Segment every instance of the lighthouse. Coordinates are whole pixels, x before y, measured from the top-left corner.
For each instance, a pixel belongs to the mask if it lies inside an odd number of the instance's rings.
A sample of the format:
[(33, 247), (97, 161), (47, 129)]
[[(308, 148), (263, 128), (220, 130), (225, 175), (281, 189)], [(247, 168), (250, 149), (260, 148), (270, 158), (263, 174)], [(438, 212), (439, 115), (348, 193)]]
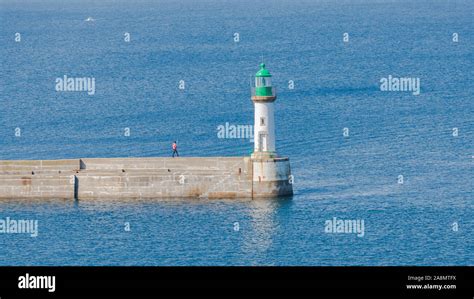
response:
[(255, 85), (252, 89), (252, 100), (254, 104), (254, 151), (252, 157), (256, 158), (263, 157), (272, 157), (276, 156), (275, 139), (274, 103), (276, 96), (275, 89), (272, 85), (270, 72), (265, 67), (265, 63), (260, 63), (260, 69), (255, 76)]
[(252, 166), (252, 197), (268, 197), (289, 196), (293, 194), (293, 177), (291, 173), (289, 157), (281, 157), (277, 155), (275, 141), (275, 128), (274, 107), (277, 96), (271, 81), (272, 76), (266, 68), (264, 63), (261, 63), (259, 71), (255, 75), (255, 82), (251, 89), (251, 96), (254, 106), (254, 150), (251, 156)]

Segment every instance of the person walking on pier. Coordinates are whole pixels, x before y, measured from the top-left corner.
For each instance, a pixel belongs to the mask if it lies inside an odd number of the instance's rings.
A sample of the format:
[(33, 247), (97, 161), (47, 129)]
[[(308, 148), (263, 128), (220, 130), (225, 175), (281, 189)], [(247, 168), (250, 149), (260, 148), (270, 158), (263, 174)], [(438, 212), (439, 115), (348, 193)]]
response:
[(177, 149), (177, 144), (175, 140), (172, 145), (172, 149), (173, 151), (172, 156), (174, 159), (175, 155), (176, 154), (178, 158), (179, 156)]

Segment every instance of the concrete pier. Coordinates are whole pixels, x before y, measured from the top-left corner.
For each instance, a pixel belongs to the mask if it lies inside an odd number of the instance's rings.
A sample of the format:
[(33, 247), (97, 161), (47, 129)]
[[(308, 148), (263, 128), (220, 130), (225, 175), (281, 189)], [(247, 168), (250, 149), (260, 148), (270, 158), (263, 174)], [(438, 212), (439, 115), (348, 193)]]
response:
[(277, 158), (255, 159), (248, 157), (201, 157), (183, 158), (90, 158), (63, 160), (16, 160), (0, 161), (0, 199), (30, 198), (39, 199), (53, 198), (87, 200), (106, 198), (110, 199), (129, 198), (245, 198), (287, 196), (292, 195), (291, 172), (288, 158)]

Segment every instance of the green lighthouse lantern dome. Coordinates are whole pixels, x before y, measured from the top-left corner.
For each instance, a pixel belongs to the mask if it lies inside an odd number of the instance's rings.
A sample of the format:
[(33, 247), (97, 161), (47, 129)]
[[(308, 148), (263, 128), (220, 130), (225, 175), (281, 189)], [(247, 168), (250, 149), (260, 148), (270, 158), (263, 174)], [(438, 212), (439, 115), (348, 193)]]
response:
[(270, 72), (266, 69), (265, 70), (265, 65), (266, 64), (262, 63), (260, 65), (260, 70), (256, 73), (256, 77), (271, 77), (271, 76)]
[(260, 70), (256, 73), (255, 78), (255, 95), (258, 96), (273, 96), (271, 81), (271, 75), (269, 71), (265, 68), (265, 64), (261, 62), (260, 66)]

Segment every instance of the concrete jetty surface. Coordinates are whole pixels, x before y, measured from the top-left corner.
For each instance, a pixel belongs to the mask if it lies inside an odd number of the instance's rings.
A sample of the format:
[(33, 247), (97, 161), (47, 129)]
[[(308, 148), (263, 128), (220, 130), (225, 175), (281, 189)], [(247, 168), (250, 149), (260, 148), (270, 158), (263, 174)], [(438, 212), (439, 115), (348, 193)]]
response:
[(248, 198), (286, 196), (293, 194), (289, 158), (214, 157), (161, 158), (90, 158), (59, 160), (0, 160), (0, 199), (40, 199), (53, 198), (85, 200), (107, 198), (111, 199), (128, 198)]

